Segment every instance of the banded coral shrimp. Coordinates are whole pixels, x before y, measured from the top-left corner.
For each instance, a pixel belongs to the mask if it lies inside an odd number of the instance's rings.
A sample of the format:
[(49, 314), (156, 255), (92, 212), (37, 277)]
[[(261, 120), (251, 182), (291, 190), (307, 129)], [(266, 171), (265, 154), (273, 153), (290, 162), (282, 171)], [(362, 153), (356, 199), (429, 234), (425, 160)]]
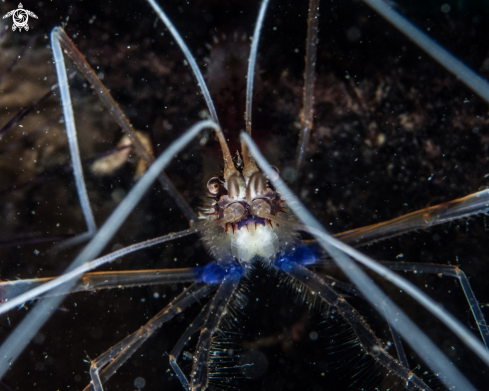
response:
[[(402, 251), (405, 255), (403, 257), (408, 258), (408, 257), (417, 258), (418, 256), (416, 254), (411, 255), (407, 254), (407, 251), (415, 251), (411, 248), (420, 246), (416, 246), (411, 243), (404, 243), (403, 241), (411, 241), (413, 239), (414, 243), (417, 243), (417, 240), (420, 240), (415, 238), (420, 238), (417, 234), (412, 234), (408, 236), (407, 240), (404, 236), (400, 243), (397, 243), (397, 239), (395, 245), (392, 245), (392, 240), (388, 242), (386, 246), (385, 244), (380, 245), (378, 248), (369, 249), (369, 251), (379, 250), (386, 253), (387, 255), (381, 255), (382, 258), (385, 257), (391, 259), (400, 254)], [(336, 205), (336, 208), (329, 206), (330, 212), (336, 209), (337, 220), (333, 221), (333, 225), (340, 225), (342, 219), (353, 221), (355, 219), (352, 217), (354, 215), (356, 219), (357, 217), (363, 221), (361, 223), (355, 224), (350, 222), (341, 227), (340, 230), (361, 226), (371, 222), (385, 220), (377, 215), (375, 218), (369, 215), (371, 212), (366, 212), (367, 215), (360, 213), (358, 211), (359, 208), (356, 209), (355, 212), (351, 214), (348, 218), (343, 217), (344, 212), (341, 211), (341, 204), (339, 203), (332, 202), (333, 207)], [(309, 178), (309, 181), (307, 175), (304, 180), (307, 183), (302, 184), (302, 194), (304, 199), (311, 203), (310, 205), (314, 206), (321, 202), (321, 207), (316, 207), (314, 210), (319, 212), (318, 213), (322, 213), (319, 210), (324, 211), (324, 201), (319, 198), (322, 197), (321, 193), (324, 188), (321, 187), (321, 184), (316, 181), (314, 182), (314, 187), (310, 187), (311, 189), (319, 189), (317, 190), (307, 192), (307, 185), (311, 185), (311, 181), (316, 178)], [(46, 376), (43, 376), (43, 364), (44, 368), (50, 368), (47, 370), (53, 374), (56, 373), (55, 370), (51, 369), (53, 367), (59, 368), (63, 364), (61, 361), (64, 360), (58, 357), (53, 358), (48, 354), (48, 357), (46, 355), (42, 355), (45, 361), (38, 361), (35, 363), (36, 365), (33, 365), (34, 368), (38, 368), (42, 378), (43, 377), (46, 378)], [(355, 184), (344, 184), (344, 181), (342, 186), (344, 189), (341, 190), (346, 190), (346, 195), (344, 194), (343, 197), (346, 197), (344, 199), (348, 200), (348, 197), (351, 195), (349, 193), (350, 188), (356, 186), (357, 190), (355, 193), (355, 201), (350, 201), (353, 204), (358, 201), (358, 198), (361, 199), (367, 197), (362, 195), (363, 194), (361, 185), (366, 185), (362, 182), (368, 182), (365, 180), (365, 177), (361, 177)], [(137, 319), (138, 325), (132, 327), (128, 325), (124, 319), (124, 325), (121, 325), (119, 319), (123, 319), (118, 317), (120, 314), (113, 313), (114, 316), (117, 316), (117, 319), (112, 322), (117, 323), (117, 326), (113, 326), (118, 329), (119, 334), (114, 330), (114, 335), (112, 336), (115, 344), (115, 342), (119, 341), (121, 339), (121, 335), (126, 335), (121, 333), (124, 331), (120, 331), (121, 327), (128, 327), (127, 333), (137, 329), (140, 324), (144, 323), (144, 320)], [(93, 350), (100, 353), (101, 351), (105, 350), (105, 347), (100, 347), (100, 337), (97, 339), (97, 334), (100, 335), (101, 332), (103, 332), (99, 327), (97, 331), (97, 327), (94, 327), (91, 322), (87, 327), (90, 329), (83, 332), (83, 330), (80, 331), (78, 328), (77, 332), (81, 333), (74, 335), (76, 339), (78, 335), (87, 335), (87, 332), (89, 336), (91, 332), (94, 339), (96, 339), (95, 344), (97, 345), (97, 349)], [(321, 123), (318, 122), (317, 129), (320, 130), (318, 138), (315, 139), (319, 145), (320, 142), (327, 143), (329, 139), (329, 132), (334, 132), (335, 129), (329, 129), (331, 126), (328, 122), (326, 125), (323, 125), (323, 129), (321, 129)], [(441, 252), (440, 246), (437, 246), (436, 251), (435, 250), (428, 251), (423, 248), (421, 249), (422, 255), (426, 257), (435, 257), (433, 253), (436, 253), (436, 257), (440, 257), (440, 263), (445, 263), (445, 259), (441, 259), (449, 256), (454, 259), (454, 254), (458, 252), (450, 253), (450, 255), (447, 255)], [(134, 383), (134, 379), (136, 377), (132, 373), (127, 374), (128, 378), (125, 378), (124, 372), (122, 368), (120, 374), (118, 373), (117, 376), (113, 378), (116, 379), (118, 376), (119, 380), (123, 386), (120, 387), (127, 387), (128, 384), (130, 385)], [(430, 146), (429, 141), (430, 141), (429, 137), (423, 140), (420, 145), (424, 145), (425, 147), (426, 158), (420, 160), (430, 162), (428, 158), (433, 152), (431, 152), (433, 150), (433, 146)], [(370, 136), (370, 143), (374, 144), (374, 142), (379, 142), (382, 141), (382, 133), (376, 133), (375, 129), (367, 128), (372, 131), (373, 134), (370, 134), (365, 131), (367, 136)], [(127, 303), (131, 301), (130, 298), (132, 298), (132, 301), (136, 301), (134, 291), (129, 294), (129, 299), (126, 297), (124, 299), (121, 298), (121, 303), (123, 299), (126, 304), (116, 304), (117, 301), (112, 302), (113, 308), (117, 308), (118, 305), (121, 306), (119, 308), (124, 308), (125, 305), (127, 309)], [(450, 232), (447, 233), (445, 232), (446, 228), (440, 229), (440, 231), (436, 231), (435, 229), (427, 234), (430, 242), (433, 241), (432, 236), (436, 236), (437, 232), (440, 232), (438, 233), (439, 236), (450, 235)], [(309, 176), (311, 177), (318, 172), (318, 167), (312, 164), (308, 164), (305, 169), (305, 172), (309, 173)], [(81, 314), (82, 313), (80, 308), (82, 305), (80, 300), (76, 300), (76, 305), (73, 304), (73, 307), (76, 306), (77, 310), (74, 310), (74, 308), (71, 308), (71, 312), (69, 308), (67, 308), (70, 318), (73, 318), (73, 312), (80, 311), (78, 313)], [(359, 91), (352, 87), (352, 84), (347, 84), (347, 87), (344, 88), (352, 88), (352, 90), (347, 91), (346, 96), (351, 97), (352, 94), (359, 94), (356, 96), (363, 97), (361, 95), (362, 90)], [(461, 193), (458, 192), (452, 197), (445, 198), (445, 193), (450, 190), (450, 186), (446, 186), (447, 189), (444, 188), (443, 200), (456, 198), (457, 196), (461, 196), (470, 192), (469, 191), (463, 191)], [(60, 336), (58, 348), (54, 350), (62, 351), (63, 349), (66, 350), (66, 336)], [(86, 296), (89, 297), (89, 300), (95, 301), (101, 305), (101, 301), (109, 301), (106, 298), (112, 294), (111, 293), (102, 293), (104, 299), (95, 299), (94, 295)], [(347, 153), (348, 149), (352, 149), (347, 147), (342, 150), (341, 146), (338, 153), (338, 157), (347, 158), (351, 160), (351, 156)], [(380, 165), (388, 168), (386, 172), (389, 173), (389, 170), (395, 170), (397, 160), (389, 161), (392, 165), (394, 167), (389, 169), (390, 166), (388, 163), (386, 167), (386, 162), (384, 160)], [(412, 197), (408, 197), (407, 194), (416, 194), (418, 196), (415, 190), (412, 190), (408, 188), (402, 188), (406, 195), (406, 199), (409, 199), (409, 202), (411, 202)], [(102, 316), (102, 314), (95, 314), (92, 308), (89, 309), (87, 307), (86, 312), (84, 314), (90, 313), (94, 320), (95, 318)], [(420, 171), (406, 165), (406, 170), (412, 170), (410, 174), (411, 176), (421, 175), (417, 173)], [(366, 208), (364, 205), (368, 205), (368, 202), (365, 202), (362, 204), (362, 210), (363, 208), (370, 210), (381, 210), (377, 203), (376, 206)], [(147, 386), (145, 388), (156, 387), (153, 385), (157, 382), (149, 381), (150, 375), (143, 376), (147, 379)], [(431, 201), (433, 196), (426, 196), (422, 201), (423, 203), (422, 205), (418, 205), (418, 207), (426, 206), (426, 203)], [(390, 216), (399, 215), (399, 209), (404, 211), (403, 207), (398, 205), (394, 211), (390, 211), (392, 213)], [(153, 367), (161, 364), (160, 363), (160, 356), (157, 361), (156, 358), (152, 358), (150, 360)], [(42, 384), (42, 381), (48, 381), (49, 383), (46, 387), (49, 385), (50, 388), (53, 386), (51, 385), (53, 380), (52, 378), (46, 380), (34, 380), (37, 384)], [(315, 153), (312, 158), (313, 162), (308, 163), (314, 163), (315, 160), (317, 165), (318, 160), (320, 160), (321, 155)], [(478, 172), (477, 170), (482, 170), (483, 173), (484, 167), (479, 166), (480, 163), (478, 161), (477, 166), (471, 167), (475, 172)], [(465, 225), (462, 228), (461, 232), (457, 232), (456, 237), (465, 236)], [(287, 77), (277, 77), (277, 80), (283, 83), (284, 82), (290, 81)], [(374, 186), (372, 183), (374, 177), (373, 175), (368, 176), (368, 178), (370, 183), (368, 184), (367, 189), (368, 187)], [(42, 335), (38, 339), (37, 342), (41, 344), (41, 350), (44, 352), (45, 351), (42, 340)], [(71, 368), (67, 371), (69, 375), (75, 382), (76, 374), (74, 376)], [(326, 109), (328, 109), (328, 105), (332, 103), (326, 99), (322, 102)], [(369, 151), (369, 148), (364, 147), (366, 150), (362, 151), (363, 155), (362, 156), (368, 156), (368, 153), (373, 153)], [(281, 94), (281, 97), (284, 97), (284, 99), (287, 104), (287, 94), (282, 94), (282, 91), (277, 90), (278, 94)], [(356, 118), (352, 119), (352, 123), (350, 125), (354, 129), (353, 134), (355, 134), (356, 129), (354, 125), (355, 125)], [(411, 204), (404, 206), (407, 209), (406, 212), (417, 209), (417, 207), (410, 208)], [(84, 346), (83, 349), (87, 350), (87, 345), (89, 342), (85, 340), (80, 341)], [(305, 378), (311, 380), (310, 376), (311, 372), (303, 372)], [(282, 367), (282, 371), (286, 371), (288, 367), (286, 363), (281, 364)], [(349, 32), (350, 39), (356, 35), (354, 30)], [(408, 122), (403, 122), (409, 127), (410, 121), (414, 121), (413, 118), (407, 118)], [(340, 135), (341, 135), (341, 132), (345, 132), (345, 129), (348, 129), (348, 126), (345, 125), (346, 127), (339, 129)], [(184, 266), (182, 265), (183, 262), (180, 257), (176, 257), (179, 260), (178, 266)], [(294, 91), (292, 87), (295, 86), (300, 86), (300, 82), (298, 82), (296, 84), (292, 83), (291, 90)], [(463, 307), (466, 312), (467, 306), (465, 304), (459, 303), (460, 307)], [(351, 176), (353, 178), (360, 175), (354, 171)], [(296, 117), (296, 115), (287, 118), (288, 122), (291, 122), (292, 119)], [(472, 234), (474, 230), (477, 230), (477, 224), (475, 228), (472, 228), (469, 231), (470, 234)], [(54, 322), (51, 327), (56, 329), (61, 327), (56, 325)], [(170, 376), (167, 374), (163, 375), (164, 378), (163, 381), (169, 381), (166, 378)], [(357, 20), (361, 27), (362, 17), (360, 16)], [(266, 59), (262, 59), (260, 66), (264, 66)], [(483, 175), (474, 174), (477, 179), (483, 177)], [(334, 185), (328, 184), (322, 185), (326, 187), (334, 187)], [(69, 328), (73, 330), (72, 333), (75, 333), (75, 325), (71, 328), (71, 324)], [(161, 350), (158, 351), (160, 355), (162, 350), (165, 350), (165, 346), (161, 346)], [(177, 388), (181, 386), (175, 380), (174, 383)], [(473, 133), (473, 134), (480, 134), (482, 132), (483, 133), (484, 129), (479, 129), (479, 133)], [(393, 203), (395, 197), (389, 198), (390, 203)], [(464, 254), (467, 254), (468, 248), (463, 248)], [(289, 73), (293, 75), (294, 70), (290, 68)], [(467, 99), (472, 101), (477, 101), (477, 98), (473, 98)], [(426, 186), (427, 179), (422, 182), (423, 186)], [(87, 351), (90, 357), (93, 358), (94, 353), (90, 353)], [(447, 247), (449, 245), (445, 242), (442, 247)], [(375, 83), (372, 82), (376, 88), (377, 91), (380, 85), (375, 86)], [(158, 354), (155, 352), (153, 350), (156, 351), (156, 349), (152, 349), (152, 354)], [(104, 334), (104, 340), (110, 337)], [(354, 74), (349, 76), (354, 79), (356, 77)], [(259, 118), (256, 119), (256, 122), (258, 125), (260, 120)], [(425, 188), (421, 194), (426, 194), (424, 192), (428, 191)], [(71, 349), (75, 350), (74, 345), (71, 345), (70, 351)], [(455, 172), (457, 172), (457, 168), (451, 167)], [(332, 181), (334, 183), (342, 182), (338, 180)], [(302, 384), (297, 384), (297, 386), (302, 388), (303, 386)], [(328, 53), (323, 52), (323, 55), (327, 57)], [(428, 182), (435, 181), (437, 180), (436, 176), (431, 181)], [(401, 176), (401, 182), (405, 179), (405, 177)], [(372, 221), (364, 221), (367, 219), (375, 219)], [(450, 293), (448, 296), (451, 298), (454, 294)], [(191, 79), (189, 78), (188, 84), (191, 85)], [(107, 341), (107, 346), (110, 346), (112, 344)], [(301, 40), (303, 40), (304, 34), (301, 34)], [(382, 88), (380, 88), (379, 94), (382, 94)], [(66, 386), (66, 383), (63, 378), (63, 385)], [(421, 241), (428, 241), (428, 239), (421, 239)], [(480, 226), (483, 227), (483, 222), (480, 222)], [(178, 333), (175, 334), (181, 334), (181, 330), (178, 330)], [(22, 370), (25, 371), (25, 366), (22, 366)], [(149, 298), (145, 298), (147, 303), (149, 301)], [(132, 313), (133, 314), (137, 311), (135, 308)], [(192, 318), (192, 316), (188, 316), (187, 320)], [(483, 372), (479, 371), (479, 376), (484, 376), (480, 374)], [(16, 385), (16, 387), (23, 388), (20, 385)], [(258, 7), (255, 7), (254, 12), (256, 14), (256, 10)], [(264, 33), (265, 42), (266, 42), (266, 34)], [(321, 80), (318, 80), (318, 85), (320, 85)], [(423, 118), (421, 118), (420, 123), (423, 123)], [(33, 380), (30, 379), (25, 379), (29, 382)], [(368, 143), (365, 143), (367, 147), (370, 147)], [(331, 221), (325, 218), (323, 221)], [(481, 257), (481, 254), (477, 254), (477, 257)], [(181, 326), (177, 325), (177, 328), (181, 329)], [(388, 255), (391, 251), (393, 256)], [(477, 260), (477, 263), (479, 265), (480, 259)], [(14, 314), (8, 315), (13, 318)], [(103, 19), (105, 23), (108, 18)], [(368, 85), (362, 87), (367, 88), (368, 91)], [(360, 104), (363, 102), (358, 98)], [(436, 141), (436, 143), (441, 143), (442, 141)], [(452, 192), (456, 191), (453, 188), (451, 189)], [(277, 31), (280, 31), (280, 27), (277, 28)], [(404, 103), (405, 106), (408, 106), (408, 103)], [(465, 318), (466, 315), (462, 315), (462, 318)], [(46, 335), (49, 335), (49, 332), (46, 331)], [(350, 53), (350, 55), (355, 55), (355, 53)], [(352, 103), (354, 104), (358, 102), (353, 101)], [(460, 118), (457, 118), (458, 121), (462, 120)], [(469, 242), (473, 245), (474, 241)], [(301, 57), (300, 54), (297, 54), (298, 57)], [(168, 122), (174, 126), (174, 123)], [(192, 259), (189, 259), (189, 262), (192, 262)], [(478, 295), (481, 300), (482, 297), (480, 297), (479, 292)], [(116, 309), (110, 311), (116, 312)], [(49, 341), (54, 344), (55, 341)], [(321, 74), (320, 70), (318, 70), (318, 73)], [(191, 257), (188, 253), (186, 256)], [(119, 293), (113, 294), (118, 296)], [(384, 24), (382, 28), (386, 28)], [(280, 53), (280, 50), (278, 50), (276, 52)], [(319, 106), (321, 103), (319, 102), (317, 103)], [(390, 249), (390, 247), (394, 247), (394, 249)], [(93, 307), (92, 305), (88, 304), (90, 307)], [(31, 376), (31, 372), (29, 372), (29, 376)], [(372, 11), (367, 12), (367, 15)], [(360, 28), (360, 33), (363, 34)], [(370, 112), (367, 110), (367, 115)], [(16, 320), (12, 319), (13, 323)], [(167, 333), (164, 333), (166, 338)], [(83, 370), (77, 373), (82, 373)], [(164, 8), (171, 8), (169, 6)], [(475, 191), (476, 188), (471, 189)], [(381, 212), (374, 212), (380, 214)], [(260, 44), (268, 45), (265, 43)], [(295, 89), (299, 89), (300, 92), (300, 87)], [(54, 316), (55, 319), (58, 315)], [(356, 34), (358, 36), (358, 30)], [(407, 42), (406, 45), (410, 45)], [(456, 105), (453, 102), (452, 105)], [(360, 144), (363, 145), (363, 141)], [(484, 154), (483, 157), (487, 157)], [(333, 160), (333, 163), (337, 161)], [(341, 175), (344, 173), (341, 171)], [(461, 191), (458, 188), (457, 191)], [(173, 227), (172, 230), (176, 230)], [(397, 247), (398, 245), (403, 247)], [(171, 348), (171, 345), (167, 349)], [(151, 355), (148, 352), (147, 355)], [(41, 365), (37, 365), (39, 362)], [(436, 145), (435, 145), (435, 150), (436, 150)], [(371, 170), (373, 170), (372, 165)], [(379, 172), (384, 172), (385, 170)], [(348, 201), (343, 201), (344, 203)], [(170, 264), (172, 260), (170, 259)], [(110, 316), (105, 314), (105, 316)], [(133, 315), (131, 317), (136, 317)], [(282, 115), (285, 115), (283, 112)], [(323, 139), (320, 136), (322, 135)], [(408, 158), (404, 155), (405, 158)], [(401, 186), (396, 183), (398, 186)], [(166, 233), (168, 230), (165, 230)], [(129, 243), (132, 242), (129, 240)], [(96, 356), (98, 353), (95, 353)], [(56, 375), (53, 375), (54, 378)], [(272, 377), (269, 377), (270, 380)], [(401, 119), (405, 117), (401, 117)], [(193, 122), (189, 120), (189, 122)], [(195, 249), (195, 247), (191, 247)], [(65, 305), (69, 305), (65, 303)], [(75, 323), (77, 323), (75, 319)], [(133, 361), (137, 363), (137, 361)], [(379, 20), (377, 20), (380, 23)], [(333, 111), (336, 114), (336, 112)], [(483, 123), (483, 121), (480, 122)], [(315, 195), (313, 193), (316, 193)], [(190, 263), (192, 265), (193, 263)], [(63, 320), (66, 321), (66, 319)], [(475, 382), (475, 380), (472, 379)], [(32, 385), (32, 383), (29, 384)]]

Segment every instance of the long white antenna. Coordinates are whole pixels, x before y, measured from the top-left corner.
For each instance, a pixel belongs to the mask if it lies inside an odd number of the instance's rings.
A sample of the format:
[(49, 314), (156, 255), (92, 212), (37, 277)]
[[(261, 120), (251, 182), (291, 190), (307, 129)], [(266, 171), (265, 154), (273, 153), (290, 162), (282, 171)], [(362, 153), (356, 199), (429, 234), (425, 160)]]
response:
[(92, 237), (95, 233), (97, 229), (94, 217), (90, 205), (84, 179), (77, 138), (73, 110), (69, 90), (68, 79), (64, 59), (60, 45), (56, 37), (58, 29), (54, 28), (51, 34), (51, 42), (56, 71), (57, 75), (61, 101), (69, 147), (72, 161), (74, 178), (77, 191), (83, 213), (87, 226), (88, 231), (83, 234), (67, 240), (64, 245), (73, 245), (84, 241)]
[(251, 136), (252, 112), (252, 106), (253, 86), (257, 53), (258, 45), (262, 26), (265, 14), (268, 4), (269, 0), (263, 0), (261, 6), (253, 35), (251, 48), (248, 66), (247, 79), (246, 105), (245, 120), (246, 132)]
[(211, 117), (214, 122), (219, 123), (216, 111), (208, 89), (201, 72), (196, 62), (187, 46), (183, 40), (183, 39), (162, 9), (154, 0), (147, 0), (157, 14), (166, 26), (183, 52), (196, 78), (210, 112)]
[(431, 38), (411, 23), (404, 17), (392, 9), (393, 8), (381, 0), (362, 0), (381, 15), (390, 23), (415, 43), (419, 47), (459, 79), (484, 100), (489, 103), (489, 83), (475, 72), (445, 49), (438, 44)]

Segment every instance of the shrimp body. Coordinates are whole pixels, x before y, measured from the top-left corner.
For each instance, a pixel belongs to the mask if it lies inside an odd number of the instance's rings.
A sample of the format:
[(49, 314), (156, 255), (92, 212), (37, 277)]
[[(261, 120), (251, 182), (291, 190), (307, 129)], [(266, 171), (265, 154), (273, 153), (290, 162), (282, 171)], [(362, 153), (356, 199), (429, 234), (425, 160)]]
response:
[[(89, 292), (71, 294), (46, 327), (7, 374), (6, 381), (22, 390), (35, 383), (44, 388), (86, 385), (89, 381), (87, 354), (93, 364), (99, 356), (109, 360), (98, 367), (101, 373), (115, 361), (116, 352), (103, 355), (129, 335), (146, 335), (150, 327), (142, 326), (158, 311), (179, 311), (177, 318), (162, 327), (151, 325), (159, 334), (126, 361), (107, 383), (107, 387), (155, 389), (163, 384), (180, 389), (201, 389), (225, 383), (240, 389), (266, 384), (273, 388), (364, 387), (357, 373), (364, 371), (381, 388), (389, 388), (389, 379), (396, 378), (402, 389), (418, 375), (417, 389), (434, 386), (429, 373), (451, 372), (426, 367), (423, 354), (408, 350), (408, 362), (398, 366), (397, 352), (390, 344), (389, 325), (368, 310), (360, 294), (347, 282), (331, 279), (314, 260), (308, 261), (298, 230), (303, 215), (292, 212), (293, 205), (241, 145), (242, 166), (228, 161), (222, 176), (210, 179), (204, 213), (190, 225), (203, 241), (183, 238), (110, 265), (110, 273), (120, 267), (118, 278), (148, 273), (130, 289), (111, 289), (122, 286), (120, 280), (100, 293), (92, 282), (97, 276), (104, 284), (106, 274), (82, 276)], [(320, 38), (313, 131), (297, 194), (321, 222), (337, 232), (374, 224), (476, 191), (488, 156), (469, 147), (481, 144), (486, 135), (487, 118), (477, 98), (453, 89), (450, 77), (435, 78), (434, 90), (420, 91), (419, 84), (432, 85), (420, 77), (413, 88), (406, 83), (413, 77), (403, 62), (410, 57), (431, 64), (413, 45), (391, 31), (360, 3), (358, 16), (351, 17), (351, 5), (335, 4), (330, 15), (324, 4), (320, 23), (339, 23), (336, 12), (344, 12), (347, 23)], [(81, 13), (73, 12), (66, 31), (71, 38), (81, 31), (101, 31), (91, 43), (80, 34), (74, 41), (88, 59), (138, 129), (150, 134), (156, 157), (167, 152), (170, 142), (194, 126), (204, 106), (196, 84), (168, 32), (149, 11), (138, 15), (148, 29), (136, 32), (137, 44), (119, 30), (116, 17), (126, 29), (128, 12), (107, 7), (92, 27), (75, 24)], [(272, 139), (260, 147), (288, 179), (299, 126), (300, 106), (303, 33), (289, 29), (307, 9), (272, 1), (265, 25), (265, 44), (259, 49), (264, 71), (259, 91), (255, 91), (254, 140)], [(462, 267), (472, 275), (471, 286), (480, 288), (484, 255), (472, 255), (475, 238), (461, 246), (461, 240), (479, 235), (481, 248), (487, 235), (480, 218), (476, 224), (436, 228), (360, 248), (399, 269), (438, 301), (462, 311), (456, 316), (475, 333), (461, 289), (439, 271), (430, 277), (427, 271), (431, 261), (444, 266), (460, 256)], [(143, 240), (183, 229), (185, 220), (158, 183), (154, 186), (151, 199), (137, 210), (105, 250), (110, 252)], [(31, 224), (25, 231), (39, 231), (53, 241), (53, 231), (75, 235), (85, 229), (70, 179), (59, 177), (69, 190), (66, 207), (40, 213), (48, 200), (55, 205), (60, 185), (36, 195), (18, 209), (28, 216), (11, 213), (8, 222), (23, 220)], [(391, 286), (387, 292), (417, 321), (443, 351), (444, 358), (451, 360), (477, 388), (483, 383), (487, 366), (482, 362), (467, 368), (476, 355), (458, 341), (458, 336), (411, 305), (404, 290)], [(62, 274), (63, 263), (79, 254), (78, 246), (58, 256), (50, 256), (51, 243), (35, 246), (25, 241), (11, 250), (13, 262), (2, 262), (2, 278), (38, 284), (42, 277)], [(135, 183), (134, 176), (127, 165), (102, 179), (85, 173), (89, 196), (99, 228)], [(243, 352), (229, 347), (230, 341), (241, 341), (235, 328), (226, 328), (219, 318), (206, 321), (216, 308), (231, 308), (241, 277), (249, 284), (257, 263), (266, 265), (264, 277), (287, 275), (277, 283), (266, 282), (250, 294), (249, 307), (243, 309)], [(210, 2), (204, 12), (169, 2), (161, 5), (168, 11), (204, 70), (207, 65), (203, 59), (202, 24), (213, 34), (212, 18), (219, 14)], [(177, 156), (179, 162), (164, 169), (187, 200), (198, 200), (199, 183), (207, 181), (209, 167), (200, 169), (200, 149), (205, 137)], [(170, 352), (180, 336), (187, 342), (192, 334), (198, 335), (204, 324), (212, 329), (196, 347), (195, 338), (176, 362), (190, 378), (188, 386), (161, 370), (162, 352)], [(395, 47), (388, 61), (377, 52), (369, 63), (365, 55), (378, 41), (376, 32), (387, 30), (385, 45)], [(342, 319), (341, 330), (348, 328), (348, 321), (362, 325), (361, 340), (351, 332), (347, 335), (324, 325), (333, 319)], [(445, 116), (445, 107), (458, 107), (466, 95), (471, 99), (435, 126), (445, 134), (439, 140), (429, 133), (432, 120)], [(3, 329), (6, 338), (24, 317), (24, 311), (10, 310)], [(458, 144), (445, 135), (453, 114), (461, 152), (471, 151), (467, 159), (459, 158)], [(103, 128), (94, 136), (79, 130), (79, 137), (110, 142)], [(90, 95), (93, 91), (78, 80), (70, 85), (71, 91)], [(426, 268), (416, 264), (414, 279), (400, 261), (427, 262)], [(453, 97), (447, 104), (431, 98), (447, 87)], [(363, 360), (329, 358), (329, 348), (341, 356), (368, 357)], [(279, 285), (292, 286), (296, 300), (287, 299)], [(251, 383), (240, 382), (233, 375), (249, 370)], [(193, 321), (196, 311), (180, 304), (187, 299), (202, 311)], [(50, 331), (68, 327), (71, 335), (65, 338)], [(168, 278), (157, 287), (150, 272), (154, 273)], [(228, 15), (221, 15), (222, 29), (229, 31)], [(196, 17), (190, 28), (184, 24), (191, 11)], [(75, 370), (61, 365), (72, 360), (81, 366)], [(227, 131), (232, 143), (238, 140), (237, 130)], [(306, 291), (325, 304), (314, 306)], [(201, 271), (205, 262), (220, 272)], [(218, 85), (220, 74), (214, 70), (210, 80)], [(61, 215), (64, 219), (57, 231), (52, 226)], [(215, 383), (202, 380), (207, 369)], [(396, 64), (386, 71), (378, 62)], [(340, 54), (343, 39), (351, 45)], [(345, 306), (351, 301), (358, 308), (354, 312)], [(213, 297), (217, 285), (225, 283), (225, 287)], [(204, 357), (209, 342), (213, 357)], [(208, 284), (199, 291), (189, 284)], [(257, 4), (250, 4), (251, 13), (256, 17)], [(40, 369), (25, 376), (26, 367)], [(183, 320), (190, 331), (182, 335)], [(437, 294), (448, 285), (442, 300)], [(226, 366), (235, 371), (223, 376)], [(118, 74), (122, 63), (129, 68)], [(197, 178), (189, 184), (189, 172)], [(336, 288), (331, 293), (324, 284)], [(46, 368), (54, 375), (46, 378)], [(27, 263), (26, 269), (14, 266)]]

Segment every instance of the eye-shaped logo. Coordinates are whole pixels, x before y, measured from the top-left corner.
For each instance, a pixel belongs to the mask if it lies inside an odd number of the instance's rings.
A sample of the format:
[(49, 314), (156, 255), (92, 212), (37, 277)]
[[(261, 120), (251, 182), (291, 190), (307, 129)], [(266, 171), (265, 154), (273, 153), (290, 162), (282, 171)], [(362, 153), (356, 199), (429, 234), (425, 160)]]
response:
[(22, 3), (19, 2), (18, 9), (9, 12), (3, 16), (3, 19), (7, 18), (12, 16), (13, 23), (12, 27), (12, 31), (14, 31), (18, 28), (20, 33), (23, 27), (27, 31), (29, 30), (28, 21), (29, 16), (37, 19), (38, 17), (33, 12), (24, 9)]

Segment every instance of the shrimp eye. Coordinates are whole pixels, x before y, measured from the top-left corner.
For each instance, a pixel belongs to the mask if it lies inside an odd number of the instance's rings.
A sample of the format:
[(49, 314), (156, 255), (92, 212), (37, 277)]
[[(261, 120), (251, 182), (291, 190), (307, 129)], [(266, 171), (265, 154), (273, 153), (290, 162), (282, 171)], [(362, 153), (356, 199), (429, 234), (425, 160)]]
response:
[(222, 187), (221, 182), (218, 177), (213, 177), (207, 182), (207, 186), (209, 193), (215, 195), (219, 194), (221, 187)]

